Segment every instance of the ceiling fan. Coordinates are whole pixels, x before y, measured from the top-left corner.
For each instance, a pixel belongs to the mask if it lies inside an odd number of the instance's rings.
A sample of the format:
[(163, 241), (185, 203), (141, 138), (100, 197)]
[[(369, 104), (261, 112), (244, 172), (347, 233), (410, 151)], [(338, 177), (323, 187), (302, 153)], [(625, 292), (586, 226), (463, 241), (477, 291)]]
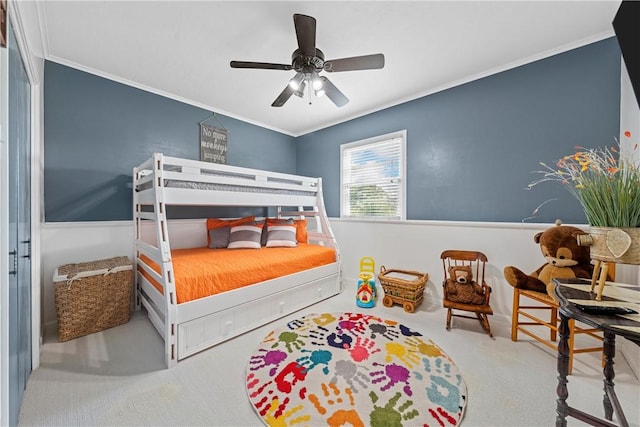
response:
[(316, 96), (326, 95), (338, 108), (347, 104), (349, 100), (327, 77), (318, 75), (321, 71), (334, 72), (374, 69), (380, 69), (384, 67), (384, 54), (375, 54), (329, 60), (325, 60), (323, 52), (316, 47), (316, 18), (300, 14), (294, 14), (293, 19), (299, 48), (292, 53), (292, 64), (283, 64), (241, 61), (231, 61), (229, 65), (233, 68), (281, 70), (287, 71), (292, 70), (296, 71), (296, 75), (292, 78), (284, 89), (271, 105), (275, 107), (282, 107), (293, 94), (302, 97), (306, 86), (310, 86), (309, 94), (311, 98), (311, 88)]

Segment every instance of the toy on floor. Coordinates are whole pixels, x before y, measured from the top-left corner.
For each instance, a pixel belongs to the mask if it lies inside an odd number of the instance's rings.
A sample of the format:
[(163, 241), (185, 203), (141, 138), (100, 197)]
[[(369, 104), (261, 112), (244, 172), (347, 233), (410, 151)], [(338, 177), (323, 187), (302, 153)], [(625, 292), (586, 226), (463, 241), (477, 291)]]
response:
[(387, 269), (382, 265), (378, 277), (381, 286), (384, 291), (384, 297), (381, 301), (385, 307), (392, 307), (394, 303), (401, 304), (405, 312), (409, 313), (413, 313), (418, 306), (423, 302), (425, 286), (429, 276), (429, 274), (415, 271), (396, 269)]
[(472, 304), (479, 305), (485, 303), (485, 295), (483, 287), (474, 280), (472, 266), (455, 265), (448, 268), (448, 272), (450, 277), (445, 280), (444, 287), (445, 299), (449, 301), (465, 304)]
[(356, 301), (357, 306), (364, 308), (371, 308), (375, 306), (375, 300), (377, 295), (374, 270), (375, 272), (375, 261), (370, 257), (363, 257), (360, 261), (360, 272), (357, 286)]

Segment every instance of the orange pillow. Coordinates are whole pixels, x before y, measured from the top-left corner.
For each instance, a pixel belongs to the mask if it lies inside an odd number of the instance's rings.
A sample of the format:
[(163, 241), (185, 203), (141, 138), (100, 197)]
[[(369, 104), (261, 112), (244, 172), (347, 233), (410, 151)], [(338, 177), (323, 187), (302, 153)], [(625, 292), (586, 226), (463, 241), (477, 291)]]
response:
[(295, 220), (296, 228), (296, 240), (300, 243), (308, 243), (307, 223), (307, 219), (305, 218), (303, 219), (299, 219)]
[(293, 219), (291, 218), (266, 218), (266, 222), (267, 226), (270, 225), (281, 224), (285, 224), (290, 222), (293, 223)]
[(206, 222), (207, 230), (207, 245), (208, 247), (211, 243), (209, 230), (214, 229), (228, 226), (231, 227), (244, 224), (255, 220), (255, 216), (248, 216), (243, 218), (237, 219), (231, 219), (227, 220), (215, 218), (208, 218)]

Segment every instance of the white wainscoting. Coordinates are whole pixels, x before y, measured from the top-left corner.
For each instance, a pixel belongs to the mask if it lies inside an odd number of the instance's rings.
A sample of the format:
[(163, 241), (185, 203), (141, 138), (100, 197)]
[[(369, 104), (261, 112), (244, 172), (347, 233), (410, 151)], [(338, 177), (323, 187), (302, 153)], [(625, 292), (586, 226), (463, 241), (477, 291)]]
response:
[[(134, 260), (133, 237), (133, 221), (111, 221), (97, 222), (57, 223), (46, 223), (42, 228), (42, 270), (43, 319), (46, 327), (54, 327), (56, 322), (53, 282), (53, 275), (56, 268), (64, 264), (83, 262), (119, 256), (128, 256), (130, 260)], [(177, 220), (169, 223), (172, 248), (178, 248), (202, 246), (207, 245), (205, 220)], [(143, 238), (155, 241), (152, 230), (145, 227), (143, 231)]]
[[(536, 270), (544, 261), (538, 246), (533, 240), (534, 234), (551, 226), (551, 224), (421, 221), (390, 222), (331, 219), (330, 222), (341, 252), (343, 264), (343, 281), (345, 292), (355, 292), (359, 270), (359, 260), (364, 256), (371, 256), (376, 260), (376, 271), (383, 265), (388, 268), (414, 270), (429, 273), (426, 298), (438, 302), (442, 299), (441, 284), (444, 274), (439, 255), (444, 249), (462, 249), (483, 251), (488, 257), (487, 281), (493, 288), (491, 304), (496, 314), (511, 317), (512, 297), (512, 288), (504, 279), (502, 271), (506, 265), (515, 265), (527, 273)], [(43, 319), (46, 327), (55, 327), (56, 318), (52, 282), (54, 270), (60, 265), (118, 256), (128, 256), (133, 260), (133, 226), (131, 221), (115, 222), (67, 223), (47, 223), (42, 228)], [(194, 239), (206, 246), (206, 237), (203, 220), (180, 220), (170, 223), (169, 231), (173, 247), (187, 247)], [(621, 339), (618, 348), (625, 354), (636, 375), (640, 375), (640, 349)], [(637, 266), (619, 266), (616, 271), (618, 281), (637, 284), (639, 275)]]
[(539, 248), (533, 241), (533, 236), (538, 232), (548, 228), (550, 224), (477, 223), (473, 222), (411, 221), (390, 223), (378, 221), (356, 221), (335, 219), (331, 223), (343, 256), (343, 270), (345, 289), (349, 291), (349, 282), (353, 283), (354, 292), (358, 277), (359, 259), (364, 256), (371, 256), (376, 260), (376, 271), (383, 265), (387, 268), (412, 270), (429, 273), (426, 298), (441, 301), (442, 297), (441, 285), (444, 275), (440, 253), (446, 249), (476, 250), (485, 253), (489, 261), (486, 274), (488, 284), (493, 288), (491, 303), (495, 313), (510, 316), (512, 304), (512, 288), (503, 278), (503, 268), (507, 265), (514, 265), (526, 272), (531, 272), (538, 268), (544, 261)]
[[(425, 298), (441, 302), (442, 296), (441, 284), (444, 274), (439, 256), (442, 251), (448, 249), (480, 250), (488, 256), (487, 281), (492, 288), (491, 306), (496, 314), (511, 317), (513, 292), (511, 287), (504, 278), (502, 271), (505, 266), (513, 265), (528, 273), (534, 271), (545, 262), (538, 246), (532, 239), (535, 234), (548, 228), (553, 224), (490, 223), (427, 221), (411, 221), (392, 223), (377, 221), (358, 221), (331, 219), (331, 225), (342, 253), (343, 265), (343, 286), (346, 292), (355, 292), (360, 258), (369, 255), (376, 260), (376, 270), (382, 265), (388, 268), (414, 270), (430, 273)], [(619, 338), (617, 342), (617, 350), (625, 356), (636, 377), (640, 377), (640, 348), (627, 340)], [(616, 280), (625, 283), (638, 284), (640, 280), (640, 270), (638, 266), (616, 265)], [(587, 231), (587, 225), (575, 225)]]
[(45, 328), (55, 327), (56, 318), (54, 298), (53, 277), (55, 269), (62, 265), (108, 258), (119, 256), (127, 256), (132, 260), (133, 252), (133, 226), (131, 221), (114, 221), (110, 222), (47, 223), (41, 229), (42, 246), (41, 268), (42, 276), (41, 281), (42, 287), (41, 292), (43, 304), (43, 317)]

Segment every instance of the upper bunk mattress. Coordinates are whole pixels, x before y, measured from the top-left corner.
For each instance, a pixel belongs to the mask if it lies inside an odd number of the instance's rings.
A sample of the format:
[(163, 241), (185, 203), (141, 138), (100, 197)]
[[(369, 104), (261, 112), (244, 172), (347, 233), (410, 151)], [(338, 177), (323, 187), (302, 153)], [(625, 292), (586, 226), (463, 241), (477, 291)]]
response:
[[(176, 288), (177, 303), (182, 303), (298, 272), (336, 262), (336, 253), (332, 248), (311, 244), (299, 243), (297, 247), (263, 247), (259, 249), (212, 249), (206, 248), (177, 249), (171, 251)], [(158, 272), (159, 268), (143, 255), (144, 260)], [(150, 282), (162, 292), (161, 288), (151, 279)]]

